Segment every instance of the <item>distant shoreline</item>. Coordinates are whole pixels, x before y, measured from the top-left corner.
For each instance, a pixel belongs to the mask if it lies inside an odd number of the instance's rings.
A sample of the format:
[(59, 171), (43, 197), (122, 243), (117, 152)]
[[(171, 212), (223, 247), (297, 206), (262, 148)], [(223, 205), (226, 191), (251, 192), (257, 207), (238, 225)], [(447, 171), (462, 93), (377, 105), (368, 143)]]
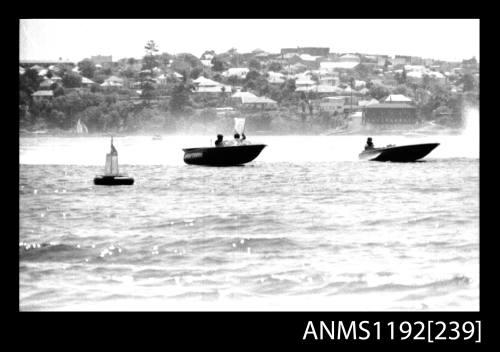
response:
[[(451, 128), (442, 126), (429, 130), (420, 128), (418, 129), (372, 129), (350, 130), (326, 129), (321, 132), (310, 130), (305, 130), (300, 132), (268, 131), (248, 131), (247, 136), (296, 136), (300, 135), (315, 136), (369, 135), (403, 135), (410, 136), (443, 135), (453, 135), (462, 134), (463, 128)], [(109, 137), (150, 136), (152, 137), (156, 135), (163, 136), (186, 135), (209, 135), (214, 134), (203, 131), (178, 131), (174, 132), (168, 131), (162, 132), (154, 131), (118, 132), (90, 132), (86, 134), (78, 134), (72, 131), (51, 130), (27, 131), (19, 131), (19, 137), (26, 138), (63, 137), (70, 138), (93, 137)], [(226, 132), (227, 135), (231, 134)]]

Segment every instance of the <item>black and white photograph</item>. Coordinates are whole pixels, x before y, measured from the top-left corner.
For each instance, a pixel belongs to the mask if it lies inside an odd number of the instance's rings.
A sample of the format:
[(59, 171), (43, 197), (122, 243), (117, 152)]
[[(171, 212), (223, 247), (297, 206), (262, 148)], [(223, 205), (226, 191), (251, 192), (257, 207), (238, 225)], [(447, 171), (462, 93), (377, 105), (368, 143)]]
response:
[(479, 123), (479, 19), (32, 19), (19, 19), (19, 311), (218, 311), (386, 312), (479, 311)]

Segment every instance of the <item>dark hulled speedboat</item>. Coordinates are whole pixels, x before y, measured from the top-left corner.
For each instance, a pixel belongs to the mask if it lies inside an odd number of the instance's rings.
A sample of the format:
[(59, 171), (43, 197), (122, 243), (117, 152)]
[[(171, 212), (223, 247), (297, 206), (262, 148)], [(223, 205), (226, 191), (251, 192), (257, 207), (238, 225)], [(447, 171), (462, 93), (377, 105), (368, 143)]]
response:
[(439, 143), (429, 143), (425, 144), (420, 144), (400, 146), (390, 146), (365, 150), (359, 154), (359, 158), (365, 160), (381, 161), (404, 162), (412, 162), (423, 158), (439, 145)]
[(185, 153), (184, 158), (184, 162), (188, 164), (211, 166), (232, 166), (245, 164), (255, 159), (266, 146), (265, 144), (242, 144), (243, 145), (193, 148), (182, 149)]

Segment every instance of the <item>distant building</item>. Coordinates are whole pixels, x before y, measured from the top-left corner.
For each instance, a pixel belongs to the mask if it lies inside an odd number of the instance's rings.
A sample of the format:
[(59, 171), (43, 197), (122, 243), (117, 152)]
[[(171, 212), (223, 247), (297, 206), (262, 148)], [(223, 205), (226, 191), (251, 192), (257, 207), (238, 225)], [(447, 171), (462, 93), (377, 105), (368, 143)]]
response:
[(474, 57), (468, 60), (463, 60), (462, 63), (462, 68), (470, 70), (478, 70), (479, 68), (479, 64), (476, 58)]
[(358, 61), (352, 60), (348, 60), (346, 61), (321, 61), (320, 64), (320, 70), (332, 71), (337, 70), (351, 70), (355, 68), (355, 67), (359, 65), (359, 59)]
[(48, 67), (52, 65), (64, 65), (73, 66), (76, 64), (68, 60), (64, 60), (61, 59), (57, 60), (21, 60), (19, 61), (20, 65), (21, 66), (25, 68), (28, 67), (35, 65), (35, 66)]
[(395, 66), (411, 64), (411, 56), (397, 55), (396, 55), (392, 62), (393, 66)]
[(302, 76), (295, 81), (296, 91), (309, 91), (313, 89), (317, 84), (316, 82), (306, 76)]
[(421, 57), (413, 56), (411, 56), (410, 60), (410, 64), (413, 65), (423, 65), (424, 61)]
[(298, 54), (299, 56), (302, 54), (308, 54), (314, 56), (328, 56), (329, 52), (330, 52), (330, 48), (320, 47), (299, 47), (295, 48), (285, 48), (281, 49), (281, 53), (284, 57), (285, 54)]
[(426, 67), (429, 67), (433, 65), (434, 64), (434, 60), (432, 59), (426, 58), (428, 59), (424, 59), (423, 62)]
[(91, 86), (96, 84), (95, 82), (86, 77), (82, 76), (81, 86), (83, 87), (90, 88)]
[(106, 56), (100, 55), (96, 55), (98, 56), (91, 56), (90, 61), (91, 61), (95, 64), (99, 64), (101, 65), (109, 63), (112, 63), (112, 55)]
[(377, 55), (377, 66), (382, 67), (383, 67), (387, 64), (388, 65), (391, 63), (390, 60), (389, 56), (385, 55)]
[(338, 59), (339, 62), (353, 62), (360, 63), (361, 60), (359, 56), (351, 54), (343, 54), (345, 55), (341, 55)]
[(33, 98), (38, 101), (45, 99), (52, 99), (54, 95), (52, 90), (41, 90), (34, 92), (32, 95)]
[(115, 76), (111, 76), (105, 80), (101, 85), (103, 87), (122, 87), (124, 84), (124, 80), (121, 78)]
[(264, 97), (259, 97), (255, 95), (250, 92), (236, 92), (231, 97), (231, 101), (234, 106), (237, 106), (243, 109), (259, 109), (264, 110), (277, 108), (277, 102), (271, 99)]
[(231, 86), (227, 86), (215, 81), (206, 78), (202, 76), (201, 76), (192, 82), (195, 84), (196, 88), (194, 92), (197, 93), (213, 93), (217, 94), (224, 93), (230, 93), (231, 91)]
[(344, 104), (345, 102), (344, 97), (336, 97), (328, 96), (330, 97), (325, 97), (321, 99), (314, 101), (313, 104), (316, 110), (320, 112), (327, 112), (333, 115), (343, 114), (344, 110)]
[(366, 105), (363, 110), (362, 124), (369, 124), (380, 125), (391, 124), (413, 124), (417, 123), (417, 111), (415, 106), (405, 103), (381, 103), (379, 104)]
[(270, 84), (281, 84), (285, 82), (286, 78), (284, 74), (278, 72), (268, 71), (267, 74), (268, 74), (268, 78), (267, 79)]
[(56, 82), (50, 79), (46, 79), (40, 83), (39, 88), (42, 90), (49, 90), (51, 86)]
[(245, 79), (249, 71), (250, 71), (249, 68), (241, 67), (238, 67), (234, 68), (230, 68), (222, 73), (222, 77), (223, 76), (227, 78), (233, 76), (234, 76), (240, 79)]
[(401, 94), (392, 94), (388, 96), (387, 96), (383, 103), (411, 103), (413, 102), (412, 99)]

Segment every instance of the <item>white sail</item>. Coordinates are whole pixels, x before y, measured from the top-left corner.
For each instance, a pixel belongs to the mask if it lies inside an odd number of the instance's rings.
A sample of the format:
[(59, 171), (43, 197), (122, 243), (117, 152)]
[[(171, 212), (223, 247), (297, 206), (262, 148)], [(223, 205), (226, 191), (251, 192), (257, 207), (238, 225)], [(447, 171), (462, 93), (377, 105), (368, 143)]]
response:
[(77, 123), (76, 130), (77, 133), (80, 134), (84, 133), (88, 133), (88, 129), (86, 125), (80, 121), (82, 120), (80, 118)]
[(118, 158), (118, 156), (110, 153), (109, 152), (106, 156), (105, 171), (105, 175), (111, 176), (115, 176), (119, 175)]
[(107, 154), (106, 155), (105, 171), (105, 175), (112, 176), (118, 176), (119, 174), (118, 159), (118, 154), (116, 149), (113, 144), (113, 139), (111, 139), (111, 152)]
[(234, 118), (235, 126), (234, 128), (236, 133), (240, 134), (241, 136), (244, 131), (245, 127), (245, 118)]
[(77, 133), (80, 134), (84, 131), (83, 130), (80, 119), (79, 119), (77, 123), (76, 130)]

